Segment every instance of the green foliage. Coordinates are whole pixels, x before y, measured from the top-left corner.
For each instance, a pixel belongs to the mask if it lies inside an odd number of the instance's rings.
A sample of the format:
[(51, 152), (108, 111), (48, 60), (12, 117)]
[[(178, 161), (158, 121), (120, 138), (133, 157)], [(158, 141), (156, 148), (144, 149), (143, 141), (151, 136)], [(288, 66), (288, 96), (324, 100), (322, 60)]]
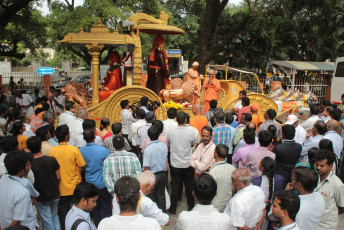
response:
[[(166, 43), (166, 49), (181, 49), (185, 59), (191, 63), (200, 57), (199, 50), (203, 47), (210, 63), (217, 64), (223, 64), (229, 62), (230, 66), (264, 69), (266, 62), (272, 59), (292, 60), (324, 61), (328, 59), (334, 61), (336, 57), (344, 55), (344, 1), (336, 0), (263, 0), (247, 1), (238, 6), (227, 4), (224, 10), (209, 15), (219, 15), (214, 27), (207, 29), (212, 32), (207, 42), (201, 44), (200, 40), (205, 34), (199, 34), (200, 25), (204, 22), (208, 22), (212, 18), (204, 18), (207, 9), (211, 4), (227, 2), (218, 0), (86, 0), (82, 6), (75, 7), (72, 0), (47, 0), (52, 13), (44, 18), (39, 12), (33, 9), (32, 4), (25, 7), (14, 16), (0, 35), (0, 44), (9, 44), (16, 53), (24, 53), (24, 47), (33, 50), (40, 47), (50, 47), (56, 50), (56, 55), (48, 64), (54, 67), (60, 67), (62, 61), (68, 59), (79, 65), (89, 65), (91, 60), (90, 52), (83, 46), (68, 46), (59, 42), (67, 33), (80, 31), (80, 25), (86, 33), (96, 23), (98, 16), (104, 24), (110, 19), (115, 21), (126, 20), (134, 13), (141, 12), (158, 17), (162, 9), (170, 15), (169, 24), (179, 27), (185, 31), (185, 35), (165, 35)], [(149, 55), (155, 35), (140, 33), (143, 57)], [(18, 63), (28, 63), (32, 61), (44, 59), (44, 54), (38, 53), (33, 53)], [(104, 48), (101, 55), (101, 63), (106, 63), (109, 48)], [(112, 47), (110, 51), (116, 49), (121, 54), (127, 47)], [(248, 22), (239, 28), (235, 27), (247, 18)], [(213, 50), (219, 51), (212, 54)], [(229, 61), (229, 55), (233, 56)]]
[(38, 10), (33, 9), (32, 3), (27, 6), (14, 15), (6, 26), (0, 34), (0, 48), (3, 48), (3, 46), (8, 46), (7, 52), (3, 52), (3, 49), (0, 49), (0, 56), (10, 56), (22, 58), (25, 56), (23, 50), (17, 50), (21, 43), (25, 48), (29, 48), (33, 54), (36, 48), (46, 45), (47, 37), (47, 29), (46, 31), (47, 24), (43, 17)]

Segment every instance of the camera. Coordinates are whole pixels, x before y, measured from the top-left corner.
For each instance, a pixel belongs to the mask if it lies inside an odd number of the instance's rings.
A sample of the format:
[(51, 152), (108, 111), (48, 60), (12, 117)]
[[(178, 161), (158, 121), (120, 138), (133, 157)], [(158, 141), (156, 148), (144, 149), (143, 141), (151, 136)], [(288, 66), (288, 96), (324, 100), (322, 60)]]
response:
[(149, 100), (147, 107), (147, 108), (149, 111), (153, 111), (153, 112), (161, 105), (160, 102), (156, 101)]

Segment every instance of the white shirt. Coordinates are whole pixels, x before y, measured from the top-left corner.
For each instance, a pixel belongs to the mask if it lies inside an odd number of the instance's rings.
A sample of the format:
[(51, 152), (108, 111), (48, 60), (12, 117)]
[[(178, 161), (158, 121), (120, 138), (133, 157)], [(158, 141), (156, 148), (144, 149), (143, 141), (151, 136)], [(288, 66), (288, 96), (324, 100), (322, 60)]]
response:
[(323, 139), (327, 139), (332, 141), (333, 145), (333, 148), (335, 155), (336, 153), (337, 159), (341, 159), (341, 153), (343, 149), (343, 139), (337, 132), (333, 131), (329, 131), (324, 134)]
[(242, 104), (242, 100), (238, 100), (234, 106), (234, 109), (239, 109), (243, 108)]
[[(137, 208), (137, 214), (141, 214), (145, 217), (147, 217), (155, 219), (159, 224), (163, 226), (167, 224), (169, 220), (169, 216), (165, 213), (163, 213), (161, 209), (159, 209), (155, 202), (153, 202), (150, 198), (146, 197), (140, 190), (141, 196), (141, 198)], [(112, 204), (113, 205), (112, 212), (113, 215), (119, 215), (120, 213), (120, 208), (116, 200), (116, 195), (114, 195), (114, 198)]]
[[(195, 143), (196, 144), (200, 143), (201, 139), (198, 129), (197, 129), (189, 124), (186, 124), (185, 127), (192, 130), (194, 134), (195, 138)], [(196, 149), (196, 145), (195, 145), (192, 147), (192, 151), (193, 153)]]
[(166, 120), (162, 121), (164, 126), (163, 125), (163, 130), (162, 134), (166, 136), (168, 135), (169, 131), (177, 128), (178, 124), (174, 119), (169, 119), (169, 118)]
[(65, 222), (65, 229), (71, 229), (71, 228), (76, 220), (78, 219), (82, 219), (86, 221), (87, 222), (82, 222), (78, 225), (77, 230), (96, 230), (96, 228), (92, 221), (91, 222), (90, 213), (84, 211), (80, 209), (73, 205), (71, 209), (69, 211), (66, 217)]
[(306, 130), (304, 131), (308, 131), (308, 130), (313, 128), (314, 123), (319, 120), (320, 120), (319, 116), (317, 115), (312, 115), (312, 116), (302, 123), (301, 126), (302, 127)]
[(79, 118), (74, 119), (76, 120), (72, 120), (68, 123), (67, 124), (69, 128), (70, 134), (70, 141), (69, 139), (70, 144), (74, 146), (75, 142), (75, 138), (80, 135), (83, 135), (83, 126), (82, 128), (83, 119)]
[[(31, 95), (26, 94), (22, 94), (22, 98), (17, 97), (16, 100), (16, 104), (22, 105), (26, 105), (27, 106), (32, 103), (33, 103), (33, 101), (31, 97), (29, 96)], [(34, 110), (33, 112), (33, 107), (32, 105), (26, 108), (24, 107), (21, 107), (21, 109), (22, 113), (26, 114), (27, 113), (31, 115), (32, 117)]]
[(146, 125), (147, 121), (146, 123), (145, 119), (140, 119), (138, 120), (131, 125), (131, 129), (129, 131), (128, 137), (129, 141), (131, 141), (133, 146), (135, 146), (139, 144), (140, 143), (136, 143), (137, 131), (139, 127)]
[(59, 114), (63, 113), (64, 109), (63, 109), (65, 106), (65, 96), (61, 95), (57, 97), (56, 96), (56, 101), (64, 107), (62, 109), (58, 107), (56, 107), (56, 112), (61, 113)]
[(308, 230), (306, 229), (301, 229), (298, 225), (298, 224), (294, 222), (294, 223), (287, 225), (279, 227), (278, 227), (274, 230)]
[(68, 111), (66, 111), (60, 115), (59, 118), (59, 126), (66, 124), (68, 124), (70, 122), (74, 121), (76, 119), (72, 112)]
[(31, 125), (24, 123), (25, 127), (26, 127), (26, 131), (22, 132), (24, 133), (22, 134), (28, 138), (33, 137), (31, 136), (35, 136), (35, 135), (31, 129)]
[(157, 221), (154, 219), (146, 217), (144, 217), (140, 214), (138, 214), (134, 216), (121, 216), (117, 214), (115, 214), (110, 217), (106, 218), (105, 218), (100, 222), (98, 226), (98, 230), (111, 230), (115, 229), (126, 230), (161, 230), (161, 228)]
[(217, 208), (219, 212), (223, 212), (226, 206), (226, 204), (232, 195), (232, 191), (231, 178), (232, 173), (235, 169), (234, 165), (229, 164), (224, 161), (218, 161), (220, 162), (215, 162), (212, 166), (209, 172), (209, 174), (213, 177), (217, 184), (217, 193), (215, 197), (213, 198), (212, 203), (213, 204), (215, 208)]
[[(74, 146), (80, 148), (86, 146), (87, 143), (86, 142), (83, 137), (83, 134), (81, 134), (77, 136), (74, 140)], [(104, 146), (104, 144), (101, 137), (100, 136), (96, 136), (95, 139), (95, 143), (99, 145), (100, 146)]]
[(323, 197), (325, 201), (326, 207), (318, 226), (317, 230), (330, 230), (338, 228), (338, 207), (344, 207), (344, 185), (340, 179), (331, 171), (327, 178), (322, 181), (321, 182), (319, 177), (317, 188), (313, 191), (319, 192)]
[(295, 142), (301, 144), (302, 146), (306, 138), (306, 132), (304, 128), (302, 127), (300, 126), (302, 125), (298, 125), (295, 129), (296, 133), (295, 131)]
[(132, 123), (136, 121), (137, 121), (132, 115), (132, 114), (129, 109), (124, 109), (121, 111), (122, 127), (122, 131), (121, 129), (122, 134), (127, 135), (129, 134), (129, 129)]
[(237, 230), (237, 227), (242, 227), (246, 225), (247, 226), (254, 229), (258, 223), (261, 218), (263, 213), (263, 209), (265, 208), (265, 196), (262, 190), (257, 186), (250, 184), (250, 185), (242, 189), (235, 194), (235, 196), (230, 199), (224, 211), (231, 219), (231, 230)]
[(170, 158), (171, 166), (175, 167), (176, 168), (186, 168), (190, 167), (190, 163), (189, 162), (191, 158), (192, 154), (192, 149), (191, 147), (196, 144), (195, 136), (194, 132), (190, 129), (188, 127), (182, 126), (178, 126), (177, 128), (169, 133), (167, 137), (167, 141), (170, 145)]
[(300, 228), (305, 230), (310, 229), (317, 229), (320, 220), (324, 212), (325, 208), (325, 203), (324, 199), (321, 194), (317, 192), (313, 192), (313, 193), (305, 195), (299, 195), (300, 201), (300, 208), (298, 212), (295, 220), (297, 224)]
[(179, 216), (177, 222), (177, 229), (180, 230), (210, 230), (208, 229), (215, 230), (230, 230), (230, 220), (229, 216), (224, 213), (218, 212), (216, 208), (212, 205), (204, 205), (198, 204), (190, 211), (182, 211)]

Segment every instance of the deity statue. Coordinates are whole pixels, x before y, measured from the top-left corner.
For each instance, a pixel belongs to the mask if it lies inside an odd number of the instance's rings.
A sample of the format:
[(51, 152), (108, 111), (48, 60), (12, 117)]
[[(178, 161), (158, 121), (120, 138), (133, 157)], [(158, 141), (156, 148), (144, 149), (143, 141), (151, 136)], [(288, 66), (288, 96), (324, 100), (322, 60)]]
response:
[(83, 108), (87, 109), (88, 105), (88, 102), (90, 102), (91, 95), (89, 93), (84, 87), (84, 85), (82, 84), (71, 81), (70, 83), (65, 85), (65, 87), (61, 89), (61, 90), (66, 98), (66, 100), (72, 100), (77, 103), (81, 105)]
[(198, 71), (197, 70), (199, 66), (199, 64), (198, 62), (194, 62), (192, 65), (192, 66), (184, 76), (184, 82), (188, 82), (190, 81), (194, 83), (195, 87), (193, 101), (190, 101), (190, 104), (196, 104), (198, 99), (200, 98), (201, 90), (201, 79), (203, 79), (203, 75), (199, 75)]
[(159, 95), (160, 99), (166, 101), (164, 102), (169, 102), (172, 98), (172, 100), (181, 102), (186, 99), (190, 104), (192, 100), (193, 102), (195, 97), (196, 96), (194, 92), (195, 90), (195, 86), (193, 82), (192, 81), (184, 82), (180, 78), (176, 78), (171, 81), (171, 85), (170, 89), (165, 89), (161, 90)]
[(102, 88), (99, 93), (99, 102), (101, 102), (105, 100), (115, 91), (123, 86), (122, 81), (122, 77), (120, 65), (120, 55), (116, 52), (114, 52), (109, 55), (109, 63), (110, 67), (107, 72), (106, 76), (103, 81), (101, 85), (102, 85)]
[(147, 88), (151, 89), (153, 91), (158, 95), (161, 90), (166, 88), (167, 83), (168, 85), (169, 79), (169, 72), (168, 67), (167, 56), (164, 50), (164, 45), (165, 41), (163, 37), (159, 34), (160, 35), (157, 35), (154, 41), (154, 45), (150, 53), (148, 67), (148, 71)]

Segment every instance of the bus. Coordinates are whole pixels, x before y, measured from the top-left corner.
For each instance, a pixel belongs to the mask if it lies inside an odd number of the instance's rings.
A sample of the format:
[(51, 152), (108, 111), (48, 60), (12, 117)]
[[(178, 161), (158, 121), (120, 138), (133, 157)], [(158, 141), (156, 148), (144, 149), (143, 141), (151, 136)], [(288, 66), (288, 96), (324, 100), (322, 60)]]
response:
[(332, 80), (331, 87), (331, 101), (341, 102), (341, 96), (344, 92), (344, 57), (341, 57), (336, 59), (335, 69)]

